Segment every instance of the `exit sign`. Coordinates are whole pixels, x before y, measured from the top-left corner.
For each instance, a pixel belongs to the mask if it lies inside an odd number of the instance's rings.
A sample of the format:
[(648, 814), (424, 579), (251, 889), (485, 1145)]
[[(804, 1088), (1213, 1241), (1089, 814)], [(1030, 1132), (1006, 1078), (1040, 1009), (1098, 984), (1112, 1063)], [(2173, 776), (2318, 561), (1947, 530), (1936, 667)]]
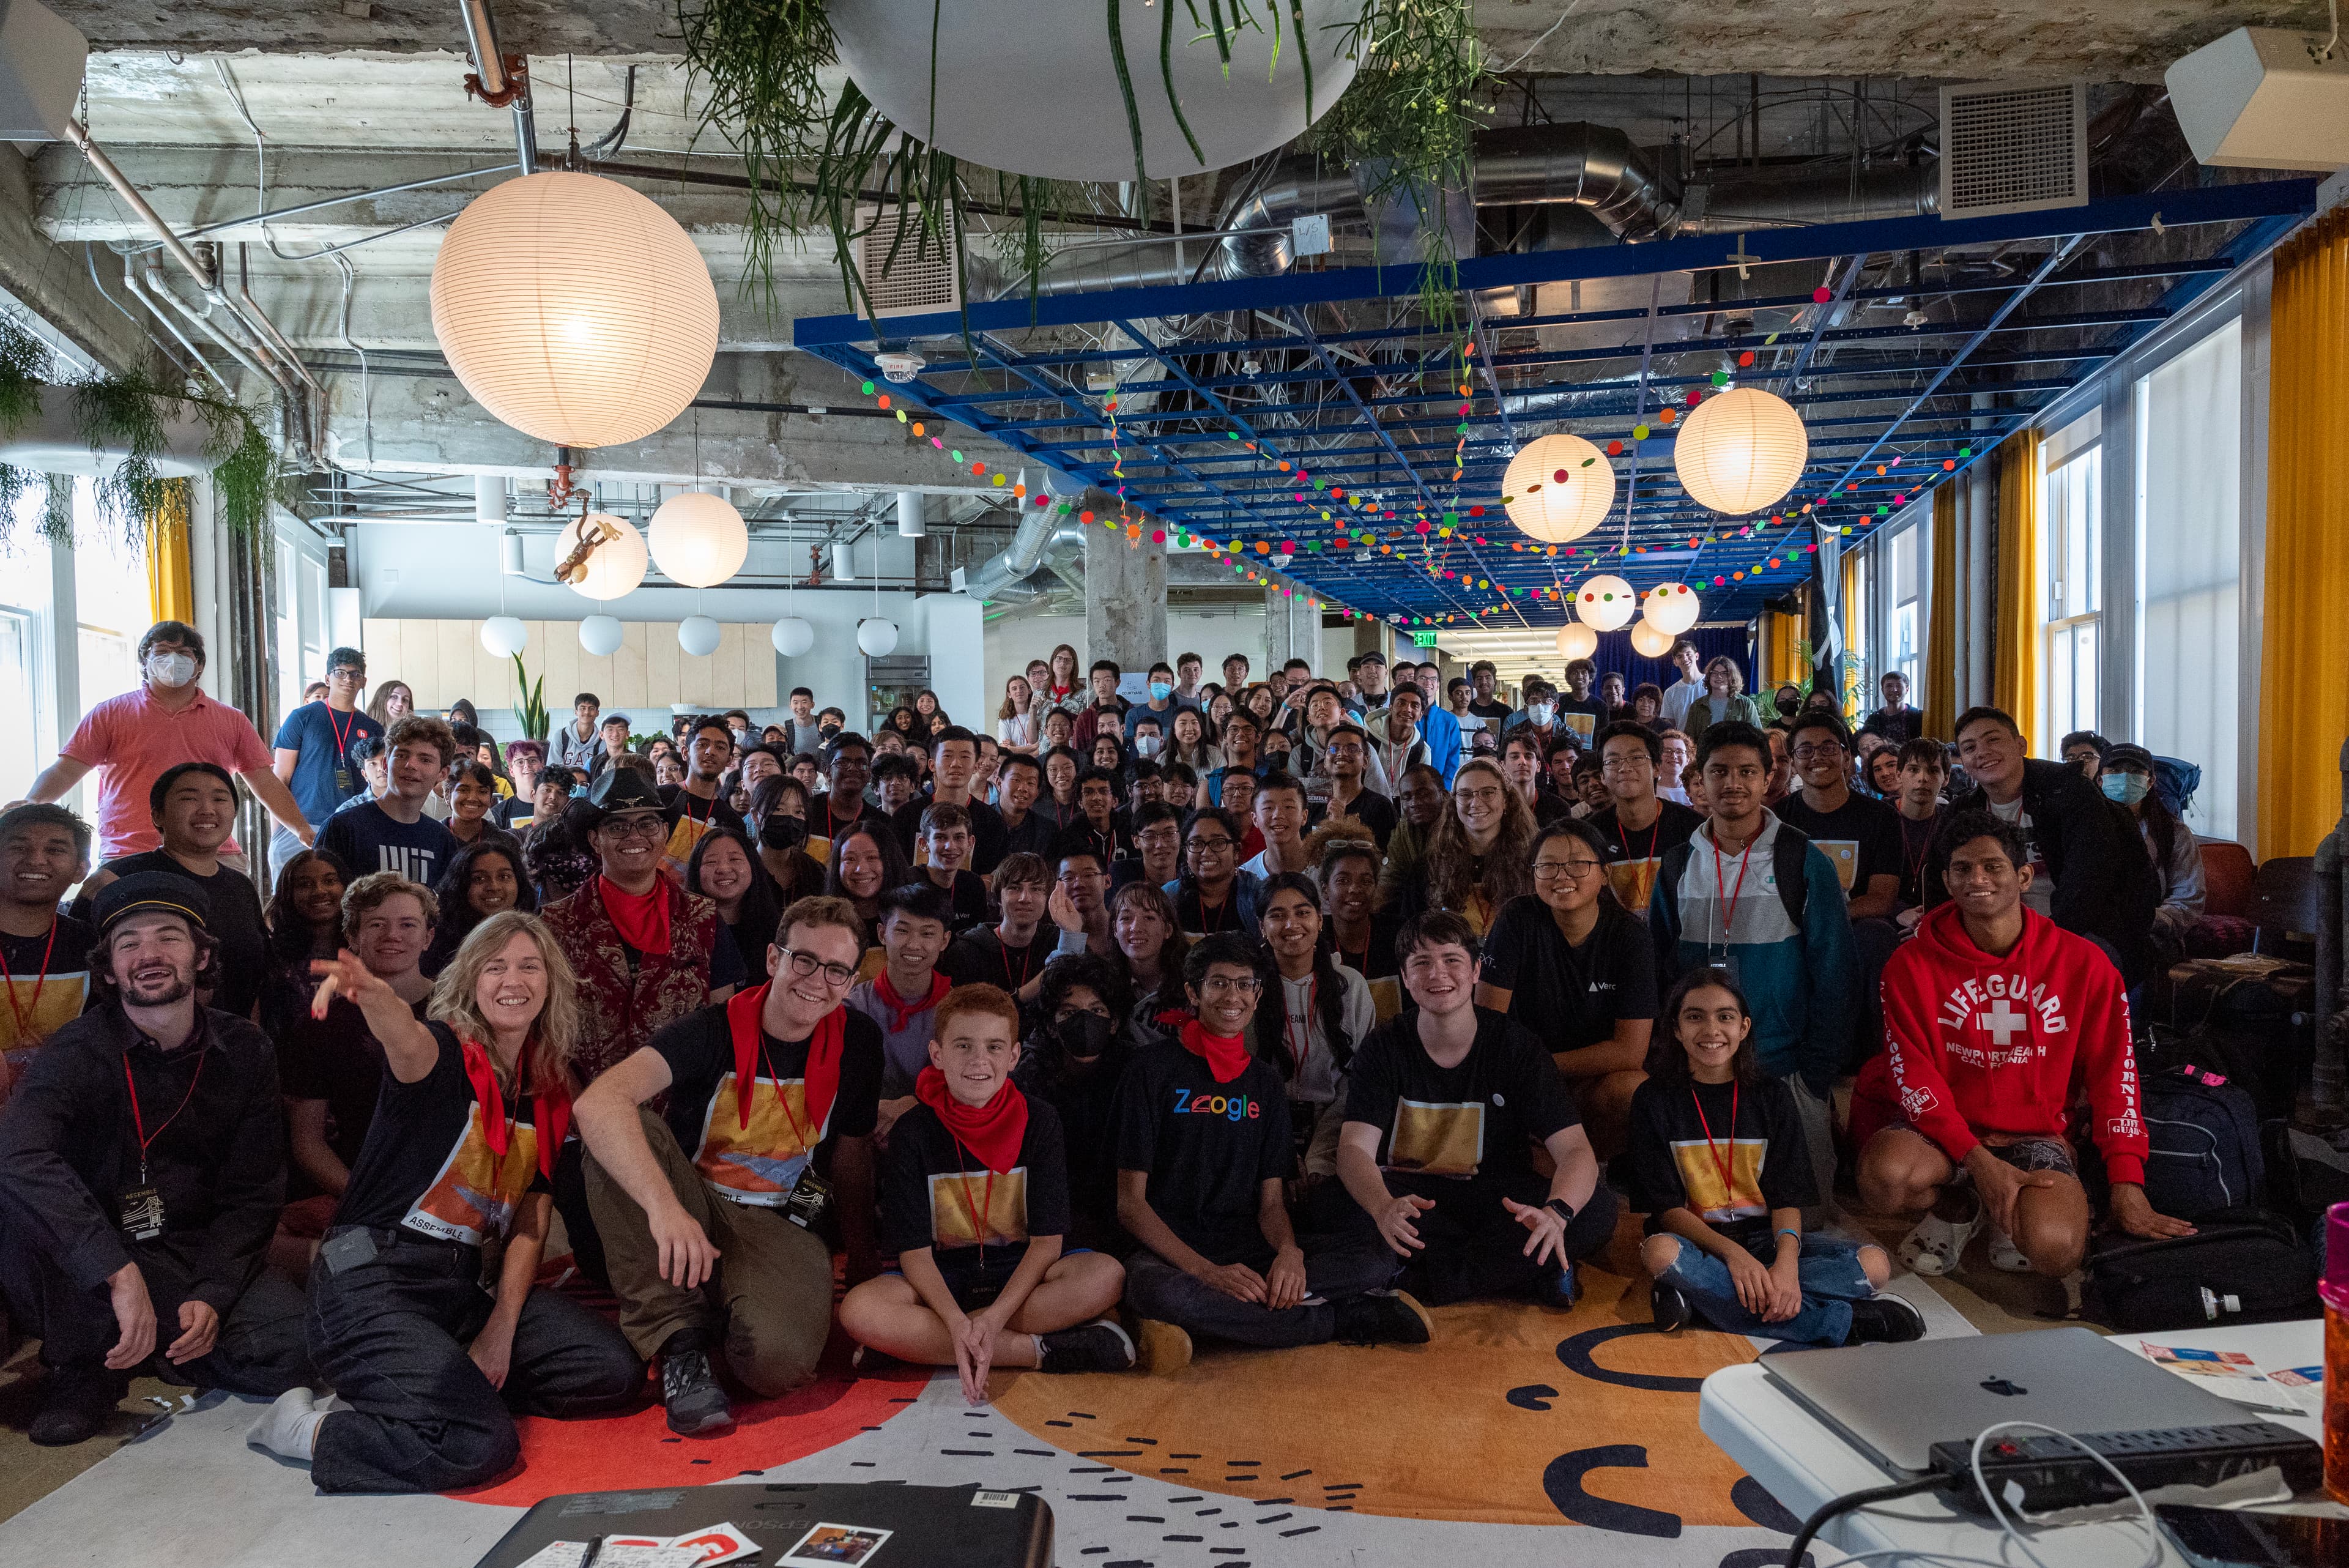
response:
[(1422, 648), (1433, 648), (1437, 646), (1437, 634), (1431, 630), (1413, 630), (1412, 635), (1413, 645)]

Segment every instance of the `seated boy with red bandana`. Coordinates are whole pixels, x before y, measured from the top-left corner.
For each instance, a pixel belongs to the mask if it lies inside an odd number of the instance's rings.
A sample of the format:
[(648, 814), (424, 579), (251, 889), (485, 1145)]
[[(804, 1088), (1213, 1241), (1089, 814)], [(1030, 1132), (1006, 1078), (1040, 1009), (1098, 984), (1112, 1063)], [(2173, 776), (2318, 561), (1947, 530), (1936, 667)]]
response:
[(1133, 1342), (1105, 1314), (1113, 1309), (1123, 1290), (1123, 1272), (1112, 1257), (1088, 1251), (1062, 1254), (1071, 1210), (1061, 1127), (1051, 1105), (1029, 1099), (1009, 1077), (1020, 1054), (1018, 1004), (1001, 989), (982, 983), (954, 988), (935, 1008), (929, 1062), (914, 1084), (915, 1106), (899, 1118), (890, 1141), (880, 1180), (884, 1251), (896, 1256), (898, 1269), (855, 1286), (840, 1308), (843, 1326), (859, 1344), (909, 1362), (957, 1367), (970, 1403), (985, 1403), (989, 1366), (1034, 1367), (1050, 1373), (1124, 1370), (1133, 1364)]

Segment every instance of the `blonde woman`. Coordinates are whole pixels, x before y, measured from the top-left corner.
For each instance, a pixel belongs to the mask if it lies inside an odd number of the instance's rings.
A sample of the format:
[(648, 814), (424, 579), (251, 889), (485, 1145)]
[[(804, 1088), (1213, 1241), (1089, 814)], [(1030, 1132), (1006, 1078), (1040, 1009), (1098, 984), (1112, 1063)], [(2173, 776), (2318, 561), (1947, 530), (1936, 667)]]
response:
[(1003, 701), (998, 711), (997, 740), (1002, 751), (1033, 754), (1038, 738), (1038, 717), (1034, 711), (1034, 688), (1025, 675), (1013, 675), (1007, 679)]
[[(539, 917), (508, 909), (477, 925), (437, 981), (424, 1023), (349, 949), (311, 966), (322, 979), (312, 1010), (320, 1016), (337, 994), (359, 1007), (384, 1050), (386, 1082), (378, 1110), (310, 1275), (307, 1324), (312, 1359), (339, 1396), (331, 1409), (298, 1386), (279, 1397), (249, 1433), (252, 1445), (311, 1466), (314, 1483), (326, 1492), (432, 1492), (481, 1484), (510, 1468), (520, 1453), (513, 1412), (572, 1418), (626, 1409), (644, 1398), (643, 1366), (617, 1329), (569, 1297), (533, 1289), (552, 1214), (551, 1181), (577, 1085), (572, 1064), (581, 1022), (574, 971)], [(483, 1250), (503, 1242), (494, 1293), (482, 1287)]]
[(1690, 701), (1685, 722), (1681, 726), (1693, 739), (1700, 740), (1712, 724), (1726, 722), (1741, 722), (1761, 729), (1764, 721), (1754, 701), (1743, 691), (1743, 673), (1736, 662), (1725, 656), (1715, 656), (1703, 669), (1704, 691)]

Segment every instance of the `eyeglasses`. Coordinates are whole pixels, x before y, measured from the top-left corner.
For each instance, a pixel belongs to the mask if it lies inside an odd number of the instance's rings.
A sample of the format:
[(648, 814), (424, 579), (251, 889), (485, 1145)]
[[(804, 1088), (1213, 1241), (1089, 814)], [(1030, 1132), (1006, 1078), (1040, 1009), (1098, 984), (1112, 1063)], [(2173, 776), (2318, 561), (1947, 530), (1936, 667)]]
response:
[(1261, 980), (1252, 976), (1241, 978), (1210, 975), (1202, 981), (1199, 989), (1204, 996), (1219, 996), (1230, 994), (1247, 995), (1259, 992), (1262, 988)]
[(604, 831), (619, 837), (663, 838), (668, 834), (669, 826), (665, 818), (657, 815), (616, 816), (606, 820), (600, 826)]
[(778, 949), (779, 952), (789, 961), (793, 973), (802, 979), (821, 972), (825, 982), (835, 989), (847, 987), (855, 980), (856, 971), (850, 966), (823, 961), (813, 955), (787, 949)]
[(1600, 768), (1603, 774), (1624, 774), (1656, 766), (1643, 753), (1631, 756), (1620, 756), (1606, 758), (1601, 762)]
[(1186, 846), (1187, 850), (1192, 853), (1206, 852), (1211, 853), (1228, 851), (1233, 847), (1235, 840), (1227, 836), (1218, 837), (1194, 837)]
[(1795, 748), (1791, 754), (1794, 761), (1802, 763), (1832, 760), (1845, 753), (1845, 749), (1839, 742), (1829, 742)]
[(1568, 877), (1578, 882), (1599, 869), (1602, 863), (1595, 858), (1568, 861), (1536, 861), (1531, 867), (1534, 879), (1537, 881), (1547, 881)]
[(1498, 804), (1503, 798), (1503, 792), (1499, 787), (1486, 786), (1482, 788), (1455, 791), (1454, 797), (1456, 803), (1462, 805)]

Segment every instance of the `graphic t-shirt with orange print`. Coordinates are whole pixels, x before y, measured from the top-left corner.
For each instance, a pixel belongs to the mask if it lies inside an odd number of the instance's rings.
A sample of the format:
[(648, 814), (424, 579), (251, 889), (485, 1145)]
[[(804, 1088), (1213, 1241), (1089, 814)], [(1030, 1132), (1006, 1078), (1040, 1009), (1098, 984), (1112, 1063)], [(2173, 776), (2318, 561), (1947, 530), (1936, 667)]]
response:
[[(507, 1234), (523, 1196), (552, 1189), (539, 1161), (538, 1105), (525, 1095), (501, 1106), (484, 1106), (466, 1071), (463, 1047), (445, 1023), (429, 1023), (440, 1054), (426, 1077), (405, 1085), (387, 1072), (377, 1109), (334, 1223), (408, 1230), (432, 1239), (477, 1246)], [(505, 1123), (502, 1139), (492, 1123)]]
[(749, 1044), (747, 1070), (740, 1066), (729, 1012), (740, 1008), (757, 1030), (755, 998), (764, 997), (762, 987), (725, 1004), (705, 1008), (657, 1032), (649, 1044), (667, 1061), (672, 1077), (666, 1114), (671, 1131), (712, 1193), (738, 1203), (780, 1208), (812, 1164), (821, 1176), (829, 1168), (831, 1138), (871, 1135), (876, 1124), (883, 1061), (881, 1033), (870, 1020), (843, 1007), (834, 1013), (842, 1031), (831, 1073), (810, 1071), (814, 1037), (787, 1044), (760, 1032)]

